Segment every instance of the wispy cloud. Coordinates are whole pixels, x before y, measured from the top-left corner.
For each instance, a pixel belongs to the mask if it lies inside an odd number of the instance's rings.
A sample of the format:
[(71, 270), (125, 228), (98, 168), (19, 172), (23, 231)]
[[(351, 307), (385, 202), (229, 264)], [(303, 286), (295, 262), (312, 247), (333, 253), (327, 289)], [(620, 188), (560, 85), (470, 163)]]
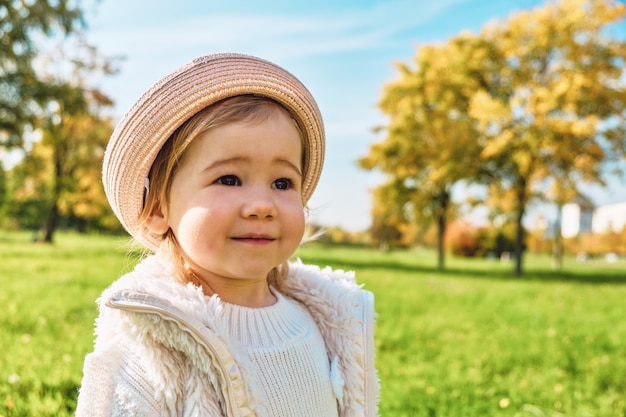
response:
[(223, 50), (228, 49), (260, 54), (269, 51), (275, 56), (301, 57), (330, 53), (350, 52), (388, 48), (391, 43), (399, 41), (396, 35), (430, 22), (465, 0), (455, 0), (420, 2), (404, 0), (379, 3), (366, 7), (324, 9), (323, 5), (315, 12), (267, 13), (260, 2), (258, 10), (252, 9), (242, 12), (199, 13), (193, 16), (168, 19), (166, 24), (155, 25), (146, 20), (107, 35), (108, 41), (128, 50), (128, 55), (137, 46), (142, 54), (183, 49)]

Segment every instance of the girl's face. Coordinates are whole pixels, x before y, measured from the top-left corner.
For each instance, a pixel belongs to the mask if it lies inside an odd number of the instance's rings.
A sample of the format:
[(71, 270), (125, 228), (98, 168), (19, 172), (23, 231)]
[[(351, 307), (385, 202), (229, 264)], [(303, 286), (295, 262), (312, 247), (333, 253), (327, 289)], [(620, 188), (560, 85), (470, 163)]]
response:
[(304, 213), (301, 192), (302, 173), (301, 168), (302, 148), (298, 131), (291, 120), (278, 109), (263, 122), (236, 122), (213, 128), (195, 138), (186, 150), (179, 168), (172, 181), (168, 207), (162, 212), (158, 210), (152, 214), (149, 223), (154, 231), (162, 233), (171, 228), (186, 259), (196, 275), (211, 288), (222, 288), (230, 283), (241, 284), (246, 281), (265, 281), (270, 270), (288, 259), (297, 249), (304, 233)]

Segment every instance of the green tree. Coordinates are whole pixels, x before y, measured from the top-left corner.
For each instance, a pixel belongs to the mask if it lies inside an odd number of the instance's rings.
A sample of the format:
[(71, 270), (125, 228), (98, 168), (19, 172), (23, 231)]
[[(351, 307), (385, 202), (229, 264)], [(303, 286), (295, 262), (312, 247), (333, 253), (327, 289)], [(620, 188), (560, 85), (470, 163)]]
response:
[[(58, 86), (59, 97), (63, 99), (63, 105), (47, 118), (41, 128), (42, 138), (34, 143), (32, 149), (11, 172), (13, 188), (10, 215), (20, 220), (18, 226), (34, 229), (44, 229), (42, 240), (50, 243), (61, 219), (73, 219), (75, 227), (80, 230), (86, 229), (87, 224), (95, 222), (101, 227), (112, 226), (107, 218), (110, 213), (100, 181), (100, 166), (106, 143), (113, 129), (113, 123), (110, 118), (102, 117), (80, 108), (81, 96), (74, 97), (80, 103), (70, 103), (68, 95), (79, 94), (81, 90), (66, 86)], [(80, 107), (71, 109), (72, 104)]]
[[(103, 109), (112, 105), (112, 101), (99, 90), (87, 87), (92, 78), (99, 74), (109, 75), (115, 72), (111, 60), (99, 56), (96, 49), (80, 42), (71, 48), (63, 47), (72, 50), (72, 55), (67, 55), (62, 48), (56, 50), (50, 61), (56, 63), (56, 72), (52, 73), (53, 66), (47, 66), (49, 72), (41, 77), (45, 84), (45, 99), (38, 102), (40, 110), (35, 126), (40, 138), (32, 144), (32, 148), (18, 168), (22, 183), (16, 183), (15, 199), (41, 206), (46, 214), (39, 218), (39, 224), (44, 230), (43, 241), (51, 243), (61, 217), (74, 219), (77, 228), (84, 228), (86, 223), (106, 215), (107, 208), (106, 199), (100, 183), (100, 168), (105, 146), (113, 128), (112, 119), (101, 114)], [(30, 215), (42, 213), (34, 210)]]
[(33, 122), (37, 109), (35, 101), (43, 98), (45, 91), (32, 65), (37, 53), (33, 38), (38, 34), (49, 36), (57, 34), (68, 34), (78, 31), (83, 25), (81, 9), (66, 0), (34, 0), (30, 1), (8, 0), (0, 0), (0, 147), (21, 146), (24, 126)]

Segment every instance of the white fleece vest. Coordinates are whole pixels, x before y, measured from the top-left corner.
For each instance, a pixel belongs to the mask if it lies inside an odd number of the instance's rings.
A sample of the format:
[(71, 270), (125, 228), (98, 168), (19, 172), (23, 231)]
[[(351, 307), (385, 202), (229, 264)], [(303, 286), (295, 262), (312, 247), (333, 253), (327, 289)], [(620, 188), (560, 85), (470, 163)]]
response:
[[(205, 297), (200, 288), (176, 280), (173, 266), (164, 256), (152, 255), (144, 260), (130, 273), (125, 275), (104, 291), (99, 300), (100, 314), (96, 322), (96, 340), (94, 350), (85, 360), (84, 375), (78, 401), (77, 417), (124, 416), (269, 416), (258, 373), (243, 349), (229, 337), (229, 329), (223, 328), (225, 320), (219, 320), (225, 305), (216, 297)], [(303, 305), (312, 316), (324, 340), (333, 374), (332, 382), (340, 417), (377, 416), (378, 383), (374, 366), (373, 328), (374, 324), (373, 296), (355, 283), (353, 274), (298, 263), (290, 264), (290, 274), (281, 288), (281, 293)]]

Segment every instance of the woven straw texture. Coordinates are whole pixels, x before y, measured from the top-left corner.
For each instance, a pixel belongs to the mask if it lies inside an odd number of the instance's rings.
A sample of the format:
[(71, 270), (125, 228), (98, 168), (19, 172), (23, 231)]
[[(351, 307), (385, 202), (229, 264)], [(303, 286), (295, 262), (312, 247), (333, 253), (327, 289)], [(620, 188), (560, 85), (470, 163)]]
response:
[(143, 244), (154, 250), (158, 248), (159, 240), (155, 235), (143, 240), (139, 234), (138, 218), (143, 208), (144, 181), (160, 149), (177, 128), (199, 111), (220, 100), (238, 95), (251, 94), (269, 97), (284, 105), (292, 114), (304, 134), (303, 186), (303, 200), (308, 201), (319, 180), (324, 158), (324, 130), (322, 118), (316, 102), (305, 86), (291, 74), (277, 65), (262, 59), (242, 54), (214, 54), (199, 57), (164, 77), (143, 94), (121, 120), (114, 131), (106, 149), (103, 162), (103, 182), (106, 194), (112, 209), (128, 232)]

